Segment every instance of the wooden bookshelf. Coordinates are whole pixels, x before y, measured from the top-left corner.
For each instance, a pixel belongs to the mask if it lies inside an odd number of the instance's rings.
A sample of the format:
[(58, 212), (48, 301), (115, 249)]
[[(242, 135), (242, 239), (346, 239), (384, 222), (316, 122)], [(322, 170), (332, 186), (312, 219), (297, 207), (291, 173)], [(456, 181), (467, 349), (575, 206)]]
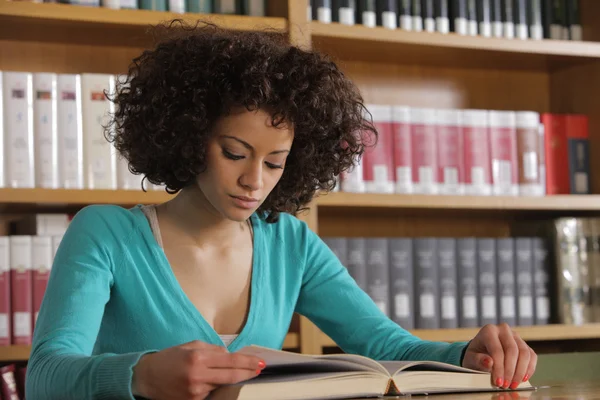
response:
[(467, 68), (517, 69), (521, 70), (548, 71), (600, 60), (600, 43), (591, 43), (549, 40), (514, 40), (499, 38), (488, 38), (473, 36), (462, 36), (454, 33), (446, 34), (405, 31), (400, 29), (393, 30), (381, 27), (370, 28), (358, 25), (350, 26), (337, 23), (326, 24), (313, 21), (311, 27), (313, 42), (320, 50), (344, 60), (358, 60), (372, 62)]
[[(31, 349), (31, 346), (8, 346), (4, 347), (0, 347), (0, 363), (3, 362), (26, 361), (29, 357)], [(299, 346), (299, 335), (296, 333), (288, 333), (284, 341), (283, 348), (285, 350), (296, 350)]]
[(320, 196), (317, 200), (318, 208), (356, 208), (367, 209), (371, 208), (380, 209), (412, 209), (445, 210), (449, 211), (456, 210), (477, 210), (500, 211), (504, 210), (523, 211), (600, 211), (600, 195), (562, 195), (538, 197), (531, 197), (517, 196), (513, 197), (495, 196), (465, 196), (382, 194), (335, 192)]
[[(600, 323), (577, 326), (573, 325), (563, 325), (557, 324), (542, 326), (514, 327), (513, 329), (520, 337), (529, 342), (546, 341), (558, 341), (571, 340), (594, 339), (600, 338)], [(467, 341), (473, 338), (479, 330), (478, 328), (458, 328), (456, 329), (413, 330), (409, 331), (414, 335), (424, 340), (450, 342), (454, 342)], [(334, 341), (325, 334), (321, 334), (322, 346), (329, 347), (337, 346)]]

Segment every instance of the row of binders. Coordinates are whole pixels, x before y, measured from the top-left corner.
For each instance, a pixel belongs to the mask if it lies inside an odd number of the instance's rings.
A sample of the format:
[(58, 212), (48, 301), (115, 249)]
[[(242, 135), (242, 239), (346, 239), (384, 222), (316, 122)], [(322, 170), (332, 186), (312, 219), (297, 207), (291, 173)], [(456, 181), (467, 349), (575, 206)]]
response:
[[(130, 173), (126, 159), (119, 156), (113, 145), (106, 139), (103, 126), (107, 124), (108, 113), (114, 113), (114, 104), (105, 96), (105, 91), (114, 92), (117, 76), (106, 74), (65, 74), (0, 71), (0, 107), (4, 120), (0, 127), (0, 144), (4, 144), (4, 148), (0, 147), (0, 155), (4, 161), (0, 163), (0, 187), (21, 188), (109, 189), (142, 190), (142, 176)], [(161, 190), (162, 188), (144, 181), (147, 189)]]
[(350, 192), (420, 194), (526, 196), (538, 196), (560, 194), (590, 194), (589, 124), (587, 116), (578, 114), (556, 114), (525, 111), (431, 109), (379, 104), (365, 104), (369, 115), (365, 118), (372, 120), (379, 136), (363, 135), (368, 147), (356, 166), (339, 177), (338, 191)]
[(582, 40), (583, 36), (580, 18), (580, 0), (311, 0), (308, 11), (308, 18), (323, 23), (336, 22), (347, 25), (358, 24), (369, 27), (381, 26), (386, 28), (420, 32), (437, 32), (445, 34), (452, 32), (461, 35), (526, 39)]

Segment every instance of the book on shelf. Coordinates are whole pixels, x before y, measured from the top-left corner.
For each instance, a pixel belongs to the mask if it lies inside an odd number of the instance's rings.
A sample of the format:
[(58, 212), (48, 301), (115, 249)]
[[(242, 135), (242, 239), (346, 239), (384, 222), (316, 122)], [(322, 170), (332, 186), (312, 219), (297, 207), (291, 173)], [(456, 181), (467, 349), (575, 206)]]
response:
[[(240, 383), (220, 387), (211, 393), (211, 400), (230, 399), (307, 399), (326, 398), (331, 399), (413, 394), (452, 393), (500, 391), (492, 385), (490, 373), (473, 370), (440, 362), (428, 361), (377, 361), (363, 356), (348, 354), (323, 355), (315, 356), (274, 350), (256, 346), (247, 346), (237, 353), (256, 356), (265, 360), (267, 367), (256, 377)], [(535, 388), (528, 382), (522, 382), (516, 390), (531, 390)]]

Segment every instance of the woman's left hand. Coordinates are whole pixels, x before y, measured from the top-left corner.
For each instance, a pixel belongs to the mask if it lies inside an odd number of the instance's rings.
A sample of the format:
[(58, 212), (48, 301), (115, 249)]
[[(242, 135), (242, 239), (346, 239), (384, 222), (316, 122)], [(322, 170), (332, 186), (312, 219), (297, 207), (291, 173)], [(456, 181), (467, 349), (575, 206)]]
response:
[(462, 364), (463, 367), (484, 371), (492, 373), (492, 384), (498, 387), (515, 389), (520, 383), (529, 380), (535, 371), (537, 362), (537, 354), (505, 323), (497, 325), (485, 325), (471, 341), (465, 352)]

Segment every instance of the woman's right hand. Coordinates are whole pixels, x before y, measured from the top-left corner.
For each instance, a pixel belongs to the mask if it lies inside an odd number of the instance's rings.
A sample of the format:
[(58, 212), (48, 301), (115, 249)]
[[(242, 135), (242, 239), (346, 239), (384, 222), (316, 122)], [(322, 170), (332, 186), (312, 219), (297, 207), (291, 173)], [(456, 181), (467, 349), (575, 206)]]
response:
[(198, 400), (206, 398), (211, 391), (221, 385), (237, 383), (257, 376), (265, 366), (264, 362), (258, 357), (228, 352), (224, 347), (212, 345), (201, 341), (195, 341), (178, 346), (172, 347), (155, 353), (148, 353), (141, 357), (139, 361), (133, 369), (132, 394), (154, 400)]

